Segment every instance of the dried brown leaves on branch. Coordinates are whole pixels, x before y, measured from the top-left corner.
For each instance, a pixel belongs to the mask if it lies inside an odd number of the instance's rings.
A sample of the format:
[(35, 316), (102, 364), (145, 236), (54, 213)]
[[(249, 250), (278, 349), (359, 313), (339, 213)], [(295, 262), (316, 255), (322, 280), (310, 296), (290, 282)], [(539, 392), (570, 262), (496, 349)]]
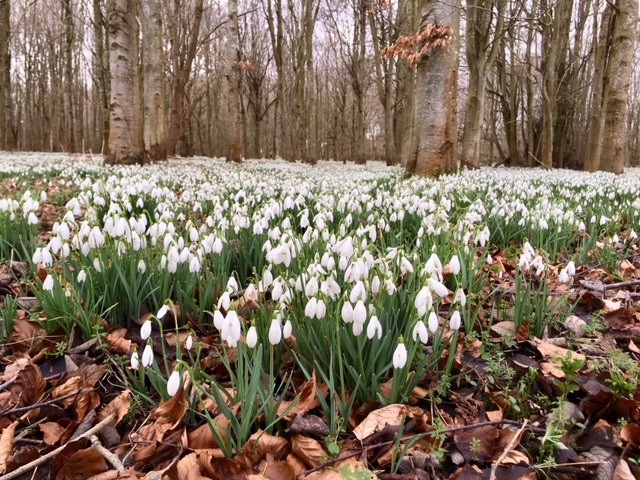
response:
[(428, 24), (422, 32), (414, 35), (400, 37), (393, 46), (385, 48), (381, 53), (384, 57), (391, 58), (398, 58), (407, 62), (414, 67), (420, 63), (434, 48), (446, 48), (450, 46), (453, 40), (453, 30), (448, 26), (444, 25)]

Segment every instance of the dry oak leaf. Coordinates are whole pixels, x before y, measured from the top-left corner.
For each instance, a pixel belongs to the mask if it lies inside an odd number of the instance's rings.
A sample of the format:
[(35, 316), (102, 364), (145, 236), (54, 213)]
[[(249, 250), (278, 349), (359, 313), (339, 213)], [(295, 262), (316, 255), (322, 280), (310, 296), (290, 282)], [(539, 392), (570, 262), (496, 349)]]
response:
[(243, 463), (248, 466), (253, 467), (257, 465), (269, 455), (276, 460), (284, 459), (289, 452), (289, 442), (284, 438), (271, 435), (260, 430), (251, 436), (236, 458), (236, 461)]
[(106, 342), (108, 350), (112, 352), (124, 355), (128, 355), (130, 351), (132, 343), (131, 340), (126, 339), (125, 337), (129, 330), (123, 327), (119, 327), (110, 332), (106, 338)]
[(117, 426), (127, 414), (130, 408), (131, 402), (131, 392), (128, 390), (124, 390), (121, 394), (111, 400), (97, 415), (97, 422), (100, 422), (112, 414), (114, 415), (114, 421), (113, 426)]
[(328, 455), (318, 441), (309, 437), (298, 435), (294, 435), (291, 440), (292, 451), (296, 456), (304, 462), (307, 467), (314, 468), (326, 462)]
[(387, 425), (396, 426), (401, 425), (405, 417), (413, 417), (420, 416), (424, 413), (420, 408), (407, 406), (402, 404), (392, 404), (369, 413), (365, 419), (360, 424), (354, 428), (353, 433), (358, 440), (362, 441), (371, 435), (380, 431)]
[(69, 457), (65, 459), (55, 478), (57, 480), (83, 480), (88, 478), (108, 471), (109, 468), (103, 456), (93, 448), (86, 448), (88, 449), (78, 450)]
[(14, 324), (14, 328), (7, 341), (7, 345), (11, 346), (12, 351), (21, 353), (32, 354), (38, 352), (43, 349), (47, 335), (43, 327), (38, 323), (34, 321), (29, 321), (25, 319), (17, 319)]
[(13, 449), (15, 433), (16, 428), (18, 424), (18, 421), (15, 421), (3, 429), (0, 438), (0, 474), (4, 474), (6, 470), (8, 461), (13, 454)]
[(625, 460), (621, 459), (616, 468), (614, 474), (613, 480), (635, 480), (637, 477), (632, 473), (630, 468), (628, 464)]
[[(188, 403), (186, 393), (184, 389), (180, 389), (176, 395), (167, 402), (163, 402), (156, 408), (152, 414), (153, 417), (157, 419), (156, 424), (162, 427), (158, 428), (158, 433), (162, 432), (162, 434), (167, 431), (173, 429), (179, 425), (188, 409)], [(157, 440), (162, 441), (162, 435)]]
[(6, 400), (9, 400), (10, 405), (2, 405), (3, 409), (31, 405), (37, 402), (43, 395), (45, 388), (45, 381), (39, 368), (29, 358), (20, 358), (6, 368), (2, 378), (3, 382), (7, 382), (17, 377), (16, 381), (10, 386)]
[(38, 425), (40, 430), (44, 435), (43, 439), (46, 445), (54, 445), (59, 443), (67, 428), (57, 422), (46, 422)]
[(283, 402), (278, 409), (278, 417), (286, 414), (285, 418), (290, 421), (297, 415), (303, 415), (312, 410), (320, 406), (319, 398), (317, 394), (319, 390), (321, 395), (325, 399), (329, 390), (326, 384), (318, 384), (316, 380), (315, 371), (310, 379), (304, 383), (302, 388), (294, 400), (289, 402)]
[(621, 431), (620, 434), (621, 439), (635, 446), (640, 446), (640, 425), (636, 423), (630, 423), (625, 425)]
[(178, 461), (175, 467), (175, 474), (170, 476), (166, 476), (163, 478), (174, 480), (206, 480), (210, 477), (203, 476), (201, 469), (201, 465), (199, 461), (197, 453), (191, 453)]
[(537, 338), (534, 339), (536, 347), (546, 360), (552, 361), (559, 358), (567, 358), (570, 354), (573, 360), (577, 360), (586, 361), (585, 355), (560, 347), (554, 345), (550, 343)]
[(460, 451), (467, 462), (472, 462), (485, 463), (493, 457), (496, 444), (500, 434), (496, 427), (488, 425), (470, 430), (457, 431), (454, 435), (454, 442), (456, 446)]

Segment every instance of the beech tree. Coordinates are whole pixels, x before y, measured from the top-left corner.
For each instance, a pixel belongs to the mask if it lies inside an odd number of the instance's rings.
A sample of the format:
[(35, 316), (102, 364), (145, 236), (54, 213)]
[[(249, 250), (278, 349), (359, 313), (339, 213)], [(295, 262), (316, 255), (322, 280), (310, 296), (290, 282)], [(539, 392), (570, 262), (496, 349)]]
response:
[(228, 5), (228, 19), (226, 55), (226, 67), (228, 118), (226, 124), (228, 143), (228, 148), (227, 161), (239, 163), (242, 161), (242, 149), (243, 145), (242, 124), (242, 113), (240, 99), (240, 83), (242, 74), (240, 60), (238, 53), (238, 0), (229, 0)]
[(125, 164), (142, 163), (144, 154), (143, 129), (141, 110), (140, 85), (140, 75), (138, 67), (138, 25), (136, 17), (136, 0), (108, 0), (108, 19), (110, 43), (109, 55), (111, 74), (110, 89), (110, 124), (108, 144), (108, 153), (105, 159), (107, 163), (116, 164)]
[(4, 149), (9, 148), (9, 135), (11, 103), (11, 67), (10, 44), (11, 32), (10, 11), (10, 0), (0, 0), (0, 149)]
[(410, 172), (420, 175), (452, 171), (457, 166), (457, 131), (458, 127), (457, 116), (458, 65), (460, 5), (460, 0), (441, 2), (437, 0), (423, 0), (421, 34), (426, 36), (427, 51), (420, 54), (417, 66), (416, 109), (416, 147), (414, 164), (407, 166)]

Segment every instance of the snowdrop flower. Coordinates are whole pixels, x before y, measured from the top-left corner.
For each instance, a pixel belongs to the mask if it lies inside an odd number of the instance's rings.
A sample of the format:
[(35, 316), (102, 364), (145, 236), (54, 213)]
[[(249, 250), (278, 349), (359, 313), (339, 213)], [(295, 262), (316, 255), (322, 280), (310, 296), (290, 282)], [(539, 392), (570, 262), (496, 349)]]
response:
[(201, 267), (200, 261), (199, 261), (197, 256), (195, 255), (194, 255), (191, 260), (189, 264), (189, 269), (190, 273), (196, 273), (200, 271)]
[(190, 351), (192, 349), (193, 345), (193, 336), (189, 334), (185, 342), (185, 347), (187, 351)]
[(570, 283), (570, 277), (568, 273), (566, 268), (562, 268), (558, 276), (558, 282), (562, 284), (566, 284)]
[(282, 338), (282, 330), (279, 318), (272, 319), (270, 328), (268, 334), (269, 341), (271, 345), (275, 345), (279, 344)]
[(317, 306), (318, 301), (315, 297), (311, 297), (309, 301), (307, 303), (305, 307), (305, 316), (309, 318), (313, 318), (316, 316)]
[(35, 225), (39, 223), (39, 221), (35, 213), (34, 212), (30, 212), (28, 215), (28, 224), (31, 225)]
[(144, 274), (146, 271), (146, 265), (143, 259), (140, 259), (139, 263), (138, 261), (137, 269), (140, 274)]
[(214, 326), (220, 331), (222, 330), (224, 322), (224, 317), (220, 311), (221, 310), (215, 310), (213, 317)]
[(283, 330), (282, 328), (283, 338), (287, 339), (291, 337), (292, 333), (292, 324), (290, 320), (287, 320), (284, 325)]
[(353, 322), (358, 323), (362, 325), (366, 322), (367, 315), (367, 311), (365, 306), (362, 300), (358, 300), (353, 310)]
[(427, 283), (429, 288), (436, 294), (440, 297), (443, 298), (447, 296), (449, 292), (446, 286), (442, 283), (432, 277), (432, 278), (428, 279)]
[(377, 295), (380, 291), (381, 286), (381, 282), (379, 276), (375, 275), (371, 281), (371, 291), (373, 295)]
[(230, 293), (226, 290), (221, 296), (218, 301), (217, 305), (219, 309), (228, 310), (229, 310), (231, 303), (230, 297)]
[(459, 330), (459, 329), (461, 325), (461, 318), (460, 313), (456, 310), (452, 315), (450, 319), (450, 329), (455, 330)]
[(353, 308), (350, 302), (346, 301), (345, 301), (342, 307), (341, 312), (341, 316), (344, 322), (347, 323), (351, 323), (353, 322), (354, 312)]
[(83, 283), (86, 281), (87, 275), (85, 270), (83, 269), (82, 271), (81, 269), (77, 276), (77, 282), (79, 283)]
[(427, 286), (423, 286), (416, 296), (414, 303), (415, 308), (416, 308), (419, 316), (422, 317), (426, 314), (426, 312), (432, 308), (433, 300), (430, 289)]
[(458, 275), (461, 269), (461, 265), (459, 259), (457, 255), (453, 255), (449, 263), (449, 265), (453, 274), (454, 275)]
[(42, 263), (43, 256), (42, 253), (42, 249), (41, 247), (37, 247), (32, 257), (32, 261), (34, 264), (38, 264)]
[(130, 359), (131, 367), (134, 371), (139, 369), (140, 362), (139, 357), (137, 350), (134, 350), (132, 354)]
[(142, 358), (142, 363), (143, 367), (148, 367), (152, 365), (154, 360), (154, 355), (153, 350), (150, 344), (147, 344), (144, 349), (143, 351)]
[(419, 320), (414, 327), (413, 332), (413, 338), (415, 342), (419, 338), (422, 343), (425, 344), (428, 342), (428, 333), (427, 328), (423, 321)]
[(93, 261), (93, 266), (95, 270), (99, 273), (103, 272), (102, 271), (102, 265), (99, 259), (97, 258), (96, 257)]
[(316, 317), (317, 319), (321, 319), (325, 317), (326, 313), (326, 305), (324, 301), (325, 300), (319, 299), (317, 303), (316, 312)]
[(565, 268), (569, 276), (574, 276), (576, 273), (576, 269), (575, 264), (573, 260), (570, 260)]
[(350, 293), (349, 299), (351, 303), (355, 303), (359, 300), (365, 300), (367, 295), (366, 296), (366, 291), (363, 282), (359, 279), (352, 289)]
[(167, 382), (167, 392), (170, 397), (174, 397), (178, 392), (180, 388), (181, 382), (180, 374), (178, 370), (174, 369)]
[(169, 306), (166, 304), (164, 304), (158, 311), (156, 315), (156, 318), (161, 319), (166, 315), (169, 310)]
[(438, 317), (435, 312), (431, 311), (428, 318), (428, 327), (430, 332), (435, 333), (438, 329), (439, 325), (439, 321)]
[(253, 325), (252, 324), (247, 333), (246, 339), (246, 343), (249, 348), (253, 348), (257, 345), (258, 339), (257, 330), (255, 326)]
[(367, 338), (372, 339), (376, 337), (381, 340), (382, 334), (382, 326), (377, 316), (376, 315), (372, 315), (369, 321), (367, 329)]
[(458, 288), (455, 293), (455, 295), (453, 301), (454, 304), (457, 303), (464, 307), (466, 304), (467, 297), (462, 288)]
[(318, 281), (316, 277), (311, 277), (306, 283), (304, 288), (306, 296), (308, 297), (312, 297), (316, 295), (319, 289)]
[(488, 265), (492, 265), (493, 263), (493, 258), (489, 253), (486, 258), (486, 262)]
[(241, 336), (241, 327), (239, 318), (235, 310), (230, 310), (224, 318), (223, 327), (220, 334), (222, 340), (226, 341), (229, 347), (236, 347), (239, 340)]
[(399, 369), (403, 368), (406, 364), (407, 360), (407, 350), (401, 337), (399, 343), (395, 350), (393, 356), (393, 364), (394, 368)]
[(52, 276), (48, 274), (43, 282), (42, 287), (43, 291), (53, 291), (54, 284), (54, 280)]
[(142, 339), (142, 340), (146, 340), (150, 337), (152, 330), (152, 324), (151, 322), (148, 318), (142, 325), (140, 331), (140, 335)]
[(234, 276), (230, 276), (228, 280), (226, 285), (227, 291), (238, 291), (239, 287), (237, 282)]

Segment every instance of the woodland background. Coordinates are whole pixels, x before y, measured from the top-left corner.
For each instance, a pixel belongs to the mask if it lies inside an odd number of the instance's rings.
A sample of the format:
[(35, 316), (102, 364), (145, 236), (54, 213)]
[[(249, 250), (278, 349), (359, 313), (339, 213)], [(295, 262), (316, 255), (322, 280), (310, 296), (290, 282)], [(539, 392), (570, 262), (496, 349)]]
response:
[[(323, 159), (401, 163), (414, 172), (421, 131), (434, 115), (435, 83), (454, 82), (444, 103), (453, 160), (434, 166), (449, 171), (459, 161), (467, 167), (495, 164), (614, 170), (640, 163), (640, 77), (636, 45), (638, 0), (446, 0), (229, 0), (0, 0), (0, 149), (104, 153), (114, 163), (162, 159), (167, 155), (225, 157), (230, 159), (279, 157), (311, 163)], [(408, 62), (390, 48), (409, 38), (418, 39), (408, 48), (415, 53), (438, 37), (420, 35), (430, 25), (452, 27), (445, 44)], [(449, 52), (450, 73), (438, 61), (438, 49)], [(120, 135), (120, 147), (108, 139)], [(115, 111), (123, 105), (132, 112)]]

